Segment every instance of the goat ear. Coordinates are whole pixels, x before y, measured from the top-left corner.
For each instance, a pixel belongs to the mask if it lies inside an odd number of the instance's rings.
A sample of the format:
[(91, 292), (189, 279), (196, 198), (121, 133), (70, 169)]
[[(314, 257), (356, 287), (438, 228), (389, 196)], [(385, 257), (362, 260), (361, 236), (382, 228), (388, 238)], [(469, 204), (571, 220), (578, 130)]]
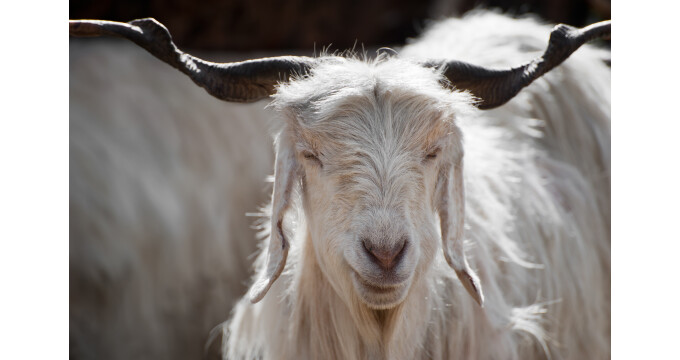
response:
[(438, 210), (440, 218), (443, 253), (447, 262), (455, 271), (459, 279), (467, 291), (479, 305), (483, 306), (484, 298), (479, 278), (470, 267), (465, 256), (463, 245), (463, 241), (465, 210), (465, 204), (463, 178), (463, 163), (462, 156), (450, 166), (445, 167), (440, 170), (438, 185)]
[(248, 292), (251, 303), (257, 303), (264, 297), (274, 282), (279, 276), (285, 267), (288, 251), (290, 246), (283, 232), (283, 223), (285, 211), (290, 207), (290, 199), (298, 168), (293, 148), (283, 132), (276, 143), (277, 148), (276, 155), (274, 181), (272, 200), (271, 227), (267, 257), (265, 266)]

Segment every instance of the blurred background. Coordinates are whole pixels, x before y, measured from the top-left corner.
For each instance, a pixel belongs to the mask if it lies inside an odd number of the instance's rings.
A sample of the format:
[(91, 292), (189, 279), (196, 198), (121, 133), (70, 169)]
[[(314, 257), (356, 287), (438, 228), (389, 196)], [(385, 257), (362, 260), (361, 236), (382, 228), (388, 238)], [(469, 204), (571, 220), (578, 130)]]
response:
[(70, 0), (69, 5), (69, 15), (70, 19), (88, 18), (124, 21), (145, 17), (154, 17), (170, 29), (178, 47), (204, 50), (240, 51), (320, 48), (332, 44), (332, 48), (342, 50), (352, 47), (356, 42), (370, 48), (403, 44), (406, 38), (415, 36), (426, 26), (427, 21), (460, 15), (474, 8), (496, 8), (511, 14), (520, 15), (529, 13), (538, 15), (549, 22), (581, 26), (611, 17), (610, 0), (421, 0), (287, 0), (205, 0), (198, 2), (191, 0)]

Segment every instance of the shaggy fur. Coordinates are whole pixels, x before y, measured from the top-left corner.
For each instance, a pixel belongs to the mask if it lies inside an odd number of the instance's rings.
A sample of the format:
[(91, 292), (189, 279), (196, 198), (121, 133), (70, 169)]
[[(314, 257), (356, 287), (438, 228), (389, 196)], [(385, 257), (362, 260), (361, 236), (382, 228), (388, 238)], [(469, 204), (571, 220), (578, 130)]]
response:
[(196, 359), (202, 356), (209, 331), (227, 317), (234, 302), (244, 293), (253, 254), (256, 248), (251, 218), (244, 216), (266, 201), (267, 186), (262, 181), (270, 171), (273, 159), (265, 112), (260, 104), (246, 105), (228, 104), (211, 97), (184, 76), (131, 43), (119, 41), (91, 41), (70, 41), (70, 266), (69, 271), (70, 325), (70, 356), (74, 359)]
[[(287, 157), (281, 168), (297, 179), (283, 228), (291, 245), (284, 271), (263, 299), (254, 305), (246, 297), (237, 304), (225, 331), (224, 354), (229, 359), (598, 359), (609, 358), (610, 280), (609, 182), (610, 151), (610, 72), (602, 60), (608, 54), (587, 46), (499, 109), (484, 112), (473, 109), (469, 95), (442, 87), (441, 73), (395, 57), (381, 57), (375, 61), (347, 60), (320, 65), (308, 76), (280, 86), (272, 104), (281, 117), (282, 127), (277, 136), (277, 153)], [(492, 13), (477, 13), (460, 20), (450, 20), (433, 26), (424, 36), (400, 51), (400, 58), (446, 58), (502, 67), (522, 64), (544, 49), (550, 29), (529, 19), (514, 20)], [(375, 222), (379, 209), (393, 209), (387, 216), (393, 227), (405, 226), (415, 247), (403, 265), (413, 269), (404, 297), (390, 302), (382, 309), (365, 300), (349, 274), (369, 266), (352, 257), (358, 233)], [(465, 254), (479, 276), (486, 300), (482, 309), (468, 294), (443, 255), (437, 216), (437, 185), (464, 171)], [(258, 274), (266, 273), (269, 244), (266, 240), (256, 264)], [(430, 148), (440, 146), (444, 153), (432, 164), (425, 163)], [(458, 167), (443, 178), (437, 176), (447, 164)]]

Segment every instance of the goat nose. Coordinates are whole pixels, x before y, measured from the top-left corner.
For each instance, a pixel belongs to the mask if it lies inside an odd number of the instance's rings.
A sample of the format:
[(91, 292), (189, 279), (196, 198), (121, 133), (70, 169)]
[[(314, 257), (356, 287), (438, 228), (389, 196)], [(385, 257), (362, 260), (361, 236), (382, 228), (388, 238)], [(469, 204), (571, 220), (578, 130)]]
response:
[(366, 238), (362, 241), (364, 248), (370, 259), (384, 270), (388, 270), (395, 266), (399, 263), (407, 247), (407, 242), (405, 238), (402, 238), (398, 243), (393, 246), (380, 246), (372, 245)]

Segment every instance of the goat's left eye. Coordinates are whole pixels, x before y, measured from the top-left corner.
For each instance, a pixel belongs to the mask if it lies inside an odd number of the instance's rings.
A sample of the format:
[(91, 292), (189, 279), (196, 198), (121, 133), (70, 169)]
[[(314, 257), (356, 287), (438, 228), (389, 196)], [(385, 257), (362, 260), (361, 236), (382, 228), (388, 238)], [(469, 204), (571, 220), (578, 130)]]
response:
[(426, 161), (430, 161), (436, 159), (440, 151), (440, 149), (438, 148), (428, 152), (424, 160)]
[(323, 165), (319, 159), (316, 155), (308, 151), (304, 151), (302, 154), (305, 159), (317, 164), (318, 165), (322, 167)]

